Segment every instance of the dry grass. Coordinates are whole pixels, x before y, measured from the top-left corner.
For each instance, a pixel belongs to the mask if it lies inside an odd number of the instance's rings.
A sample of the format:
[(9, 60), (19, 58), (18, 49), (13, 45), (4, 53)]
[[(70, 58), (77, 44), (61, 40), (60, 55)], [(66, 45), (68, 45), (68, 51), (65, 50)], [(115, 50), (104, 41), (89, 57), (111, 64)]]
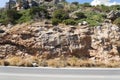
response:
[(68, 66), (74, 66), (78, 65), (78, 61), (79, 59), (75, 57), (70, 57), (72, 58), (68, 58), (67, 61), (66, 61)]
[(55, 59), (47, 60), (48, 66), (57, 67), (96, 67), (107, 68), (105, 67), (110, 68), (112, 68), (115, 67), (113, 68), (120, 67), (120, 62), (111, 62), (107, 63), (101, 62), (94, 62), (88, 59), (85, 59), (85, 60), (74, 57), (70, 57), (72, 58), (68, 58), (64, 60), (62, 60), (59, 58)]
[(33, 67), (33, 63), (36, 63), (38, 67), (39, 66), (42, 66), (47, 67), (45, 66), (54, 67), (100, 67), (104, 68), (108, 67), (109, 68), (113, 68), (120, 67), (120, 62), (112, 61), (107, 63), (95, 61), (92, 61), (88, 59), (82, 59), (74, 57), (66, 57), (68, 58), (62, 57), (51, 59), (42, 59), (38, 57), (34, 56), (31, 56), (22, 58), (19, 56), (15, 56), (13, 57), (9, 57), (9, 58), (4, 60), (0, 60), (0, 65), (11, 66), (20, 66), (29, 67)]
[(70, 57), (72, 58), (68, 58), (61, 60), (61, 58), (58, 58), (47, 60), (48, 66), (57, 67), (93, 67), (94, 66), (92, 62), (88, 60), (82, 60), (78, 58), (74, 57)]
[(24, 58), (22, 58), (19, 56), (13, 56), (15, 57), (11, 57), (7, 59), (6, 59), (3, 61), (5, 66), (19, 66), (32, 67), (34, 65), (31, 63), (37, 63), (38, 61), (38, 59), (36, 57), (32, 56)]
[(94, 67), (95, 66), (93, 62), (88, 60), (88, 59), (83, 60), (78, 58), (72, 57), (73, 58), (68, 58), (67, 61), (68, 66), (77, 67)]
[(59, 58), (54, 58), (56, 59), (51, 59), (47, 61), (48, 65), (48, 66), (55, 67), (66, 67), (67, 65), (66, 61), (62, 60)]
[(111, 68), (118, 68), (119, 67), (120, 69), (120, 62), (109, 62), (109, 64), (106, 64), (106, 67)]
[(4, 65), (6, 66), (10, 66), (8, 65), (13, 66), (17, 66), (18, 64), (22, 59), (23, 58), (19, 57), (15, 56), (16, 57), (11, 57), (7, 59), (4, 60)]
[(3, 66), (4, 64), (4, 60), (0, 60), (0, 65)]

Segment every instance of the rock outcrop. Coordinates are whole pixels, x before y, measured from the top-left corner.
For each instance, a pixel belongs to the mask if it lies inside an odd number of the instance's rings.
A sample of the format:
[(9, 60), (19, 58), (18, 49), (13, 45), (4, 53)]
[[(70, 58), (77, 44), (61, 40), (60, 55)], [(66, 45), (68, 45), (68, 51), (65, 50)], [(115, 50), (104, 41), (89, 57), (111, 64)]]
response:
[(120, 29), (118, 26), (114, 25), (111, 23), (104, 23), (100, 26), (94, 27), (96, 28), (91, 28), (86, 24), (75, 26), (64, 26), (60, 25), (56, 26), (53, 26), (49, 24), (44, 24), (40, 22), (37, 23), (17, 25), (8, 29), (4, 29), (5, 32), (1, 33), (0, 34), (1, 35), (0, 40), (0, 58), (6, 58), (12, 55), (20, 56), (24, 57), (30, 55), (35, 55), (43, 57), (41, 58), (46, 58), (46, 59), (58, 57), (62, 55), (67, 56), (72, 56), (70, 55), (76, 56), (80, 58), (89, 58), (90, 60), (97, 61), (102, 61), (106, 63), (110, 61), (120, 61), (120, 57), (119, 59), (120, 53)]
[(120, 11), (112, 11), (114, 10), (110, 11), (107, 15), (107, 18), (113, 21), (117, 18), (120, 17)]
[(93, 57), (101, 61), (117, 60), (119, 61), (120, 60), (119, 56), (120, 52), (119, 54), (119, 49), (118, 49), (120, 45), (120, 31), (119, 27), (110, 23), (104, 23), (100, 26), (97, 26), (94, 30), (94, 34), (92, 36), (92, 45), (93, 49), (96, 49), (91, 51), (93, 51), (91, 55), (95, 56)]
[[(45, 53), (46, 55), (46, 52), (50, 54), (51, 55), (55, 56), (64, 55), (74, 55), (80, 57), (89, 57), (89, 50), (91, 47), (91, 38), (90, 33), (91, 35), (89, 28), (86, 26), (75, 27), (73, 26), (64, 27), (60, 26), (56, 26), (49, 28), (51, 26), (46, 26), (46, 28), (44, 24), (44, 26), (38, 25), (40, 26), (34, 26), (37, 24), (31, 24), (33, 25), (29, 25), (15, 26), (5, 33), (1, 38), (0, 45), (8, 45), (6, 44), (17, 47), (17, 51), (13, 52), (17, 54), (21, 53), (33, 54), (37, 54), (41, 55)], [(4, 51), (5, 54), (10, 54), (6, 52), (6, 46), (4, 49), (5, 53)], [(2, 48), (2, 47), (0, 48), (1, 50)], [(13, 53), (12, 51), (11, 54)], [(8, 50), (9, 52), (9, 49)]]

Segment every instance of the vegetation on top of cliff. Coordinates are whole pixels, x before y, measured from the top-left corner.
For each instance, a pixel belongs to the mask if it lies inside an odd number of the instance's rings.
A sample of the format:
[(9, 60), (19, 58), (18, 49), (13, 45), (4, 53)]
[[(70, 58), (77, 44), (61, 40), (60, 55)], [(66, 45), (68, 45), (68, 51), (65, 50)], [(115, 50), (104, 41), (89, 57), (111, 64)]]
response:
[[(120, 10), (120, 5), (108, 6), (100, 5), (102, 6), (92, 6), (88, 3), (80, 4), (77, 2), (68, 3), (66, 2), (62, 2), (55, 5), (49, 4), (39, 4), (38, 6), (34, 6), (29, 8), (17, 11), (18, 10), (12, 9), (1, 9), (0, 12), (1, 10), (0, 17), (0, 23), (5, 24), (5, 25), (9, 23), (10, 23), (14, 24), (27, 22), (32, 20), (32, 21), (48, 19), (48, 20), (52, 21), (52, 24), (55, 25), (59, 25), (57, 24), (62, 23), (68, 25), (75, 25), (79, 23), (79, 22), (86, 21), (88, 22), (90, 26), (96, 26), (103, 22), (106, 18), (106, 14), (112, 10)], [(114, 21), (115, 24), (117, 22), (118, 25), (119, 20), (118, 22), (116, 21)], [(71, 15), (72, 13), (72, 17)]]

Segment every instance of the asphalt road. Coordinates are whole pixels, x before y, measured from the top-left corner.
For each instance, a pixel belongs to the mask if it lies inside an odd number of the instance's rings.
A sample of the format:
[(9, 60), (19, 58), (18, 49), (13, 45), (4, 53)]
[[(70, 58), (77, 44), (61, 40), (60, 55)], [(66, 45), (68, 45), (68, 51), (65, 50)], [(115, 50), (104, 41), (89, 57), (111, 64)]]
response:
[(0, 80), (120, 80), (120, 68), (110, 68), (112, 69), (108, 68), (44, 68), (40, 67), (38, 68), (32, 67), (34, 68), (30, 67), (32, 68), (28, 67), (30, 68), (20, 67), (0, 67)]

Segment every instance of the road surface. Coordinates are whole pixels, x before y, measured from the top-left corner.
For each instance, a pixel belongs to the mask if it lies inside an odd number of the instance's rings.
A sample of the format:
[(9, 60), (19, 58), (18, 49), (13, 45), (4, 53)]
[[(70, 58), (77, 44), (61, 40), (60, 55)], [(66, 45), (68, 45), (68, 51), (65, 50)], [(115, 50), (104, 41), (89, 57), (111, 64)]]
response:
[(112, 69), (108, 68), (46, 68), (38, 67), (40, 68), (30, 67), (32, 68), (28, 67), (29, 68), (21, 67), (0, 67), (0, 80), (120, 80), (120, 68), (110, 68)]

